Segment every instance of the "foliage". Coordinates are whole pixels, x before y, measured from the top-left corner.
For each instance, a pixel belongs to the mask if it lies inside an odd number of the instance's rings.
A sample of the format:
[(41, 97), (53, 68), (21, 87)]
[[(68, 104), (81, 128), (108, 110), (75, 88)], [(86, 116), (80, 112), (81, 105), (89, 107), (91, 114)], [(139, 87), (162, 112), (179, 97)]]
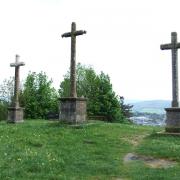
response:
[(45, 118), (48, 112), (57, 112), (58, 110), (58, 102), (57, 104), (58, 96), (56, 91), (52, 86), (51, 88), (52, 82), (52, 80), (48, 80), (48, 78), (46, 74), (42, 72), (38, 73), (38, 74), (34, 72), (30, 72), (27, 77), (25, 81), (24, 88), (21, 95), (21, 102), (25, 108), (25, 117), (28, 118)]
[(10, 77), (9, 79), (4, 79), (2, 83), (1, 85), (0, 83), (0, 120), (4, 120), (7, 119), (7, 110), (8, 106), (10, 106), (13, 96), (14, 92), (14, 78)]
[(0, 100), (4, 102), (5, 102), (10, 105), (11, 102), (13, 97), (14, 91), (14, 79), (15, 78), (11, 77), (8, 79), (4, 79), (2, 83), (1, 85), (0, 83)]
[[(92, 67), (88, 66), (88, 67), (84, 66), (79, 63), (78, 65), (77, 63), (77, 93), (78, 97), (84, 97), (88, 98), (87, 111), (88, 115), (91, 116), (93, 115), (98, 116), (104, 116), (110, 121), (117, 121), (121, 122), (125, 120), (125, 118), (122, 112), (121, 111), (120, 101), (118, 97), (115, 93), (112, 88), (112, 85), (110, 81), (110, 77), (102, 72), (98, 75), (94, 70)], [(69, 96), (70, 82), (70, 76), (68, 71), (64, 78), (60, 85), (59, 93), (61, 97), (65, 97)]]
[(133, 114), (132, 110), (133, 106), (134, 105), (126, 104), (124, 102), (124, 97), (122, 96), (120, 96), (120, 105), (122, 112), (125, 117), (130, 118)]
[(0, 121), (3, 120), (7, 119), (7, 112), (8, 104), (6, 102), (2, 101), (0, 101)]
[(101, 73), (98, 77), (98, 83), (97, 90), (98, 88), (98, 93), (95, 100), (96, 102), (96, 98), (97, 99), (99, 110), (95, 113), (101, 113), (97, 115), (103, 115), (107, 117), (109, 121), (114, 122), (112, 121), (117, 121), (121, 122), (124, 121), (124, 117), (121, 110), (118, 98), (112, 88), (112, 85), (111, 85), (109, 76), (104, 74), (102, 71)]

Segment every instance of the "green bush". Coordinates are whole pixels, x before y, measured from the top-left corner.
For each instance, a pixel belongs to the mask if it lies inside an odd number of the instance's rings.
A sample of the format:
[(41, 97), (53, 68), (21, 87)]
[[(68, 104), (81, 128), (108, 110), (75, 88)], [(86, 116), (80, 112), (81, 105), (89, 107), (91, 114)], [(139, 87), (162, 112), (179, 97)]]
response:
[(46, 74), (42, 72), (38, 73), (38, 74), (34, 72), (30, 72), (27, 77), (25, 81), (24, 88), (22, 92), (21, 93), (20, 98), (22, 106), (25, 108), (25, 118), (29, 118), (33, 119), (40, 118), (45, 118), (48, 113), (51, 112), (58, 112), (58, 95), (56, 91), (52, 86), (52, 80), (49, 80)]

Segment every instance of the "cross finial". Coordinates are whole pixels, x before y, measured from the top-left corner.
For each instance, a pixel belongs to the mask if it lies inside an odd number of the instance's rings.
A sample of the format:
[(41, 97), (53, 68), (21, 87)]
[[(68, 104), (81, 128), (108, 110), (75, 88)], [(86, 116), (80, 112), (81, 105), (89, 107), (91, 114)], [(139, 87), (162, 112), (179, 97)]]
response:
[(171, 32), (172, 37), (173, 36), (177, 36), (177, 32)]
[(19, 61), (20, 56), (17, 54), (16, 55), (16, 63), (20, 62)]
[(24, 66), (26, 64), (23, 62), (19, 62), (20, 56), (16, 54), (15, 59), (16, 57), (15, 62), (16, 63), (12, 63), (11, 62), (10, 67), (15, 67)]
[(70, 37), (74, 36), (75, 37), (81, 35), (88, 33), (87, 32), (83, 30), (80, 30), (76, 31), (76, 23), (74, 22), (72, 22), (71, 27), (71, 32), (65, 33), (61, 35), (62, 38), (66, 37)]

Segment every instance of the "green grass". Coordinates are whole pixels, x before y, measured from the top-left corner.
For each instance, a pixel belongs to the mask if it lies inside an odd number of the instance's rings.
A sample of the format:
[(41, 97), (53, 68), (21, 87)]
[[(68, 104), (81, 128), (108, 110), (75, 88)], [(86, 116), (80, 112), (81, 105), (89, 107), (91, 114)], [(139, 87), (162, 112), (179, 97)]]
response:
[[(180, 137), (176, 137), (156, 134), (161, 128), (147, 126), (149, 127), (122, 124), (97, 122), (93, 123), (89, 123), (77, 126), (72, 126), (59, 123), (42, 120), (28, 120), (20, 124), (8, 124), (4, 122), (0, 122), (0, 179), (19, 179), (48, 179), (52, 180), (61, 179), (69, 180), (74, 179), (82, 180), (111, 179), (135, 179), (139, 180), (144, 179), (179, 179), (180, 175), (180, 158), (179, 154), (180, 150)], [(123, 157), (129, 152), (135, 152), (141, 154), (170, 159), (177, 161), (177, 165), (175, 167), (167, 169), (153, 169), (146, 166), (141, 161), (125, 164), (123, 162)]]

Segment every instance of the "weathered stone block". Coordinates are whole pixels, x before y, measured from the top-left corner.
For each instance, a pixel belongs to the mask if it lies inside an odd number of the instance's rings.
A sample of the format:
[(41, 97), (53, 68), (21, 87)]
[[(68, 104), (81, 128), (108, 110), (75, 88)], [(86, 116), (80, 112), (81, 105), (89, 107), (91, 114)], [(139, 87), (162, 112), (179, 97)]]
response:
[(24, 108), (20, 107), (9, 107), (8, 110), (8, 118), (7, 122), (10, 123), (17, 123), (25, 121), (23, 119), (24, 112), (23, 114), (23, 112)]
[(87, 99), (85, 98), (76, 98), (69, 97), (65, 98), (60, 98), (60, 109), (59, 120), (61, 121), (65, 121), (65, 122), (74, 124), (77, 123), (81, 123), (85, 121), (86, 121), (86, 114), (87, 104), (86, 106)]
[(175, 107), (171, 108), (165, 108), (166, 112), (166, 126), (165, 128), (166, 132), (175, 133), (180, 133), (180, 108), (178, 107)]

